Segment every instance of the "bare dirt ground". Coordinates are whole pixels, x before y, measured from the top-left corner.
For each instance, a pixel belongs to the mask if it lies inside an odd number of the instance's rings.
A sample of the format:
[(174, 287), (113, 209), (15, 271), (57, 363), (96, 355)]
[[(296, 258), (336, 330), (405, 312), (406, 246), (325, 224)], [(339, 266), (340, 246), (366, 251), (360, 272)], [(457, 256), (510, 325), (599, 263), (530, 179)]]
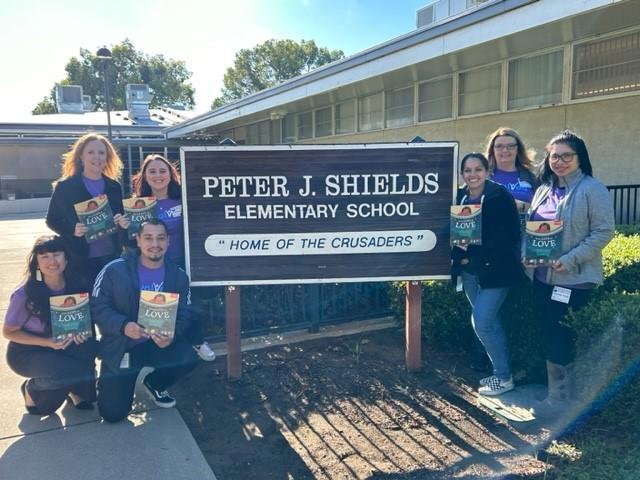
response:
[(481, 375), (466, 368), (467, 360), (463, 357), (429, 351), (423, 352), (424, 368), (420, 373), (412, 374), (405, 371), (403, 334), (401, 330), (384, 331), (277, 347), (243, 354), (243, 375), (241, 381), (229, 382), (225, 377), (224, 359), (201, 366), (174, 390), (180, 411), (219, 480), (316, 479), (438, 479), (524, 478), (542, 472), (549, 466), (535, 459), (536, 444), (544, 440), (546, 432), (534, 423), (508, 423), (477, 404), (474, 389)]

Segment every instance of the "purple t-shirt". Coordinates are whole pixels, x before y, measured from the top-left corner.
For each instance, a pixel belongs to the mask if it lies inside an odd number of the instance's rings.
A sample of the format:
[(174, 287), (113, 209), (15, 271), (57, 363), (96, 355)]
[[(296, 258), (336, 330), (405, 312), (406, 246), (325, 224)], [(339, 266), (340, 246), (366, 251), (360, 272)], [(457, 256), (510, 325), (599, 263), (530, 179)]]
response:
[[(5, 317), (5, 325), (19, 327), (23, 330), (30, 333), (41, 336), (46, 332), (49, 319), (46, 320), (46, 323), (41, 319), (29, 313), (26, 307), (26, 302), (27, 298), (24, 285), (22, 285), (11, 294), (8, 308)], [(50, 290), (51, 296), (64, 294), (64, 289), (58, 291)]]
[(168, 199), (162, 199), (157, 201), (157, 205), (158, 217), (167, 225), (170, 243), (167, 252), (167, 256), (174, 261), (181, 264), (184, 258), (184, 247), (182, 207), (180, 200)]
[[(89, 258), (105, 256), (112, 254), (114, 251), (114, 247), (113, 242), (110, 236), (99, 239), (89, 244)], [(92, 197), (95, 197), (104, 193), (105, 189), (105, 182), (103, 177), (98, 180), (89, 179), (83, 175), (82, 179), (85, 186)]]
[(164, 283), (165, 269), (164, 264), (162, 267), (155, 269), (151, 269), (146, 267), (139, 262), (137, 268), (140, 289), (150, 291), (163, 291)]
[(534, 188), (529, 182), (520, 178), (518, 171), (504, 171), (496, 168), (492, 175), (492, 180), (502, 185), (510, 192), (514, 199), (522, 201), (530, 204), (534, 194)]

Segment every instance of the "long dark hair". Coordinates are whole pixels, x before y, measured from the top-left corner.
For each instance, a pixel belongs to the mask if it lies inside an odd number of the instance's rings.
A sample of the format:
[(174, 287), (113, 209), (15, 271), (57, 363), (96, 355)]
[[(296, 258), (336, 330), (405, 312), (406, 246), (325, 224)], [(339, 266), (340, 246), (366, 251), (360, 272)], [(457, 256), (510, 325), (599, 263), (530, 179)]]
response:
[(564, 144), (570, 147), (576, 152), (578, 159), (578, 164), (581, 171), (588, 176), (593, 176), (593, 171), (586, 145), (582, 138), (572, 131), (568, 130), (564, 131), (552, 138), (545, 147), (545, 154), (544, 161), (541, 166), (540, 179), (542, 183), (549, 183), (556, 184), (558, 181), (557, 175), (551, 169), (549, 164), (550, 160), (550, 147), (556, 144)]
[(180, 176), (174, 164), (173, 164), (163, 156), (159, 154), (148, 154), (145, 158), (140, 168), (139, 172), (132, 177), (132, 182), (133, 190), (136, 196), (152, 196), (152, 190), (145, 178), (146, 169), (152, 161), (157, 160), (161, 161), (166, 164), (167, 168), (169, 169), (170, 179), (167, 193), (169, 198), (175, 200), (181, 199), (181, 193)]
[(46, 253), (63, 252), (67, 261), (66, 267), (63, 273), (65, 280), (65, 289), (64, 294), (71, 293), (78, 293), (86, 291), (88, 286), (86, 279), (77, 270), (74, 259), (69, 255), (69, 251), (66, 245), (58, 235), (48, 235), (37, 238), (27, 258), (27, 269), (25, 274), (26, 278), (24, 285), (26, 296), (26, 301), (25, 305), (27, 312), (31, 315), (39, 318), (45, 326), (45, 334), (50, 334), (50, 315), (49, 298), (51, 294), (44, 281), (37, 280), (37, 272), (38, 268), (37, 255)]

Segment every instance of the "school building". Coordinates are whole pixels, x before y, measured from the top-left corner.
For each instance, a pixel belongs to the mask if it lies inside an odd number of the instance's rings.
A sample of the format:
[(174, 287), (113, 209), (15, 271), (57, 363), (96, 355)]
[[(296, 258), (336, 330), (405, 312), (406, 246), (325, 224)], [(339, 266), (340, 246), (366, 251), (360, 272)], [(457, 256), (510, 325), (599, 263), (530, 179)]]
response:
[(427, 140), (458, 140), (461, 153), (483, 149), (486, 136), (501, 125), (517, 129), (529, 145), (538, 151), (538, 160), (548, 139), (567, 127), (586, 138), (596, 176), (608, 186), (625, 185), (624, 194), (637, 196), (639, 182), (637, 127), (640, 114), (640, 0), (440, 0), (430, 2), (417, 12), (417, 29), (354, 55), (166, 129), (167, 140), (192, 139), (208, 140), (229, 137), (241, 144), (320, 143), (358, 143), (408, 141), (418, 135)]

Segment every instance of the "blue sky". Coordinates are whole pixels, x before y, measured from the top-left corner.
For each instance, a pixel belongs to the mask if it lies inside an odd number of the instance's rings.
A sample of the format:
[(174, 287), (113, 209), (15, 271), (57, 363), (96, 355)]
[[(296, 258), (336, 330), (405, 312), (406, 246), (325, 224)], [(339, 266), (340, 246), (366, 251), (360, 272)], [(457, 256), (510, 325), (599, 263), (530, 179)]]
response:
[(90, 2), (79, 0), (1, 0), (0, 15), (3, 27), (0, 31), (0, 59), (4, 72), (0, 82), (0, 119), (15, 120), (28, 114), (38, 101), (48, 94), (55, 82), (64, 78), (64, 66), (70, 57), (78, 55), (80, 47), (94, 50), (103, 45), (108, 46), (129, 38), (138, 49), (150, 54), (161, 53), (168, 57), (184, 60), (193, 74), (191, 81), (196, 89), (197, 111), (205, 111), (220, 91), (224, 71), (232, 64), (235, 53), (242, 48), (249, 48), (270, 38), (314, 39), (318, 45), (341, 50), (350, 55), (415, 29), (415, 12), (429, 0), (273, 0), (269, 1), (249, 0), (224, 1), (220, 0), (156, 0), (152, 1), (110, 0), (103, 2)]

